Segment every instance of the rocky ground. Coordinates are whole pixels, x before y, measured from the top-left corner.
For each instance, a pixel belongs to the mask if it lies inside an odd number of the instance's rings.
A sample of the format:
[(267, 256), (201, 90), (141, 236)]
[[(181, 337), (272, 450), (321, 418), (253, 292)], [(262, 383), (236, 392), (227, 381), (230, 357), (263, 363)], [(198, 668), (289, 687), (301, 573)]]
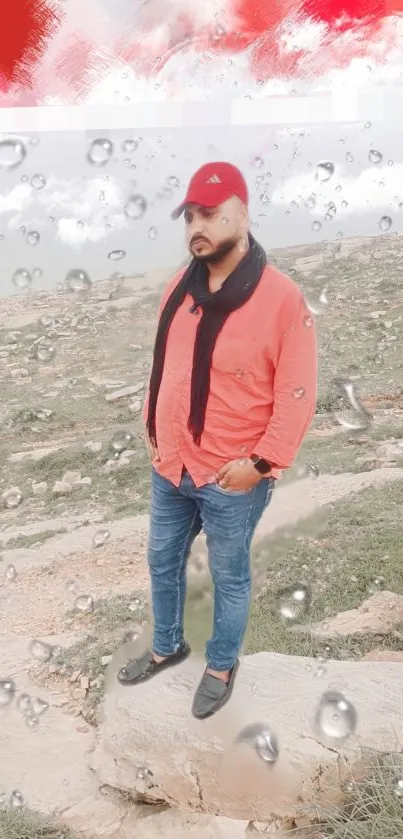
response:
[[(77, 292), (31, 293), (3, 301), (0, 312), (0, 374), (2, 397), (0, 408), (1, 505), (0, 514), (0, 682), (1, 746), (0, 789), (6, 801), (17, 789), (28, 806), (43, 813), (74, 814), (74, 830), (87, 830), (86, 836), (135, 837), (133, 824), (142, 816), (142, 837), (152, 817), (139, 804), (127, 814), (127, 800), (105, 804), (97, 774), (88, 768), (97, 733), (99, 703), (119, 661), (135, 647), (146, 642), (148, 585), (145, 555), (148, 521), (149, 468), (142, 436), (141, 407), (148, 375), (162, 276), (109, 281)], [(273, 260), (301, 284), (317, 321), (320, 343), (320, 392), (317, 418), (294, 467), (284, 478), (261, 525), (255, 548), (256, 597), (246, 652), (269, 650), (306, 656), (312, 652), (312, 641), (276, 622), (273, 594), (281, 579), (307, 577), (317, 594), (309, 626), (359, 605), (383, 587), (399, 596), (398, 533), (403, 505), (403, 296), (398, 269), (403, 242), (394, 236), (370, 240), (349, 240), (324, 248), (298, 248), (272, 254)], [(395, 610), (393, 625), (356, 631), (357, 613), (347, 619), (346, 641), (337, 641), (334, 658), (400, 654), (400, 612)], [(203, 538), (198, 539), (190, 565), (192, 619), (187, 621), (193, 647), (201, 650), (210, 618), (211, 594), (206, 576)], [(191, 827), (206, 836), (235, 836), (242, 823), (221, 824), (219, 830), (206, 822)], [(154, 813), (156, 833), (165, 828), (180, 836), (176, 814)], [(334, 377), (350, 380), (354, 395), (335, 385)], [(16, 683), (12, 702), (7, 700), (6, 679)], [(372, 415), (370, 422), (354, 403), (357, 397)], [(110, 833), (105, 832), (105, 807), (111, 815)], [(381, 549), (380, 530), (386, 534)]]

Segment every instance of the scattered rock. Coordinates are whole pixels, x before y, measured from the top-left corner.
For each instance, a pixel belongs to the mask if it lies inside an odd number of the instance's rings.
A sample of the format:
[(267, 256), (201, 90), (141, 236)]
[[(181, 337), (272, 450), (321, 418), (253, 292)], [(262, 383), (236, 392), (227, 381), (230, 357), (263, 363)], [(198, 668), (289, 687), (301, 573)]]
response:
[(98, 441), (88, 441), (84, 444), (84, 448), (85, 448), (94, 453), (99, 453), (102, 449), (102, 442)]
[(387, 662), (403, 662), (403, 650), (374, 649), (367, 653), (362, 657), (362, 661)]
[(48, 485), (46, 481), (36, 483), (34, 482), (32, 486), (33, 491), (34, 495), (42, 495), (46, 494), (48, 487)]
[(142, 404), (141, 400), (136, 400), (136, 401), (130, 404), (129, 405), (129, 410), (133, 413), (137, 413), (141, 412), (142, 408)]
[(61, 480), (56, 480), (52, 488), (52, 493), (57, 496), (62, 496), (70, 494), (74, 490), (71, 484), (65, 481)]
[(332, 618), (309, 627), (309, 632), (315, 636), (329, 638), (337, 636), (343, 636), (367, 634), (383, 634), (394, 631), (403, 620), (403, 596), (387, 591), (381, 591), (376, 593), (362, 603), (358, 608), (342, 612)]
[(384, 468), (392, 468), (398, 465), (395, 461), (391, 461), (384, 458), (376, 457), (371, 457), (367, 455), (362, 456), (358, 456), (355, 460), (355, 465), (362, 467), (363, 471), (371, 471)]
[(108, 394), (106, 394), (105, 399), (107, 402), (112, 403), (126, 397), (135, 395), (141, 391), (144, 387), (144, 382), (141, 382), (136, 385), (130, 386), (125, 387)]

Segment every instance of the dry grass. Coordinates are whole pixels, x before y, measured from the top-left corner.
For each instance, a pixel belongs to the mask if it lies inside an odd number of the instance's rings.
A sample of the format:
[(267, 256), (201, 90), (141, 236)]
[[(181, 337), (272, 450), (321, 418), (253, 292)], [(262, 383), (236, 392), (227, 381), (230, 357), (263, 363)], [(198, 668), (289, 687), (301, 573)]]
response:
[(18, 809), (13, 809), (8, 807), (0, 810), (0, 839), (75, 839), (74, 834), (66, 827), (59, 826), (52, 820), (43, 817), (24, 808)]

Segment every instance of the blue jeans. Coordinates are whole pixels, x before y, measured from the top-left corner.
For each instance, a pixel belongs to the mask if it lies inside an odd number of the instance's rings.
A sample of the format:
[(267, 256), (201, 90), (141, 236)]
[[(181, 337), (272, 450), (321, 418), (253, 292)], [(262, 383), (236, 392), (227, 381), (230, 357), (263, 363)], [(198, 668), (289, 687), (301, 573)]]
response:
[(254, 532), (264, 510), (270, 502), (275, 482), (273, 478), (264, 478), (250, 491), (227, 491), (212, 483), (197, 488), (189, 474), (184, 472), (179, 488), (152, 469), (151, 496), (151, 518), (148, 551), (148, 561), (150, 572), (154, 628), (152, 649), (157, 655), (168, 656), (175, 652), (184, 641), (184, 617), (186, 590), (186, 568), (192, 544), (202, 528), (206, 535), (208, 551), (209, 567), (214, 586), (214, 612), (212, 637), (206, 645), (206, 656), (208, 667), (219, 672), (230, 670), (236, 661), (246, 632), (251, 596), (250, 546)]

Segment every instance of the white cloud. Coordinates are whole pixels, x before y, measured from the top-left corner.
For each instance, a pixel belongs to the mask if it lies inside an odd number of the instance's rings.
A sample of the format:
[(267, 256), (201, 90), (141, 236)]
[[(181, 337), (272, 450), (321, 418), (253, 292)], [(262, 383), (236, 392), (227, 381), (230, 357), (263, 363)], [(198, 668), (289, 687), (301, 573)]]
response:
[(79, 248), (87, 241), (97, 242), (113, 231), (125, 228), (127, 224), (124, 208), (125, 199), (122, 191), (115, 181), (101, 178), (92, 178), (85, 182), (79, 179), (64, 180), (51, 178), (44, 189), (36, 191), (28, 184), (18, 184), (7, 193), (0, 196), (0, 213), (9, 214), (8, 226), (10, 230), (17, 230), (21, 225), (39, 228), (48, 224), (49, 215), (56, 217), (56, 235), (63, 243)]
[[(293, 200), (301, 205), (308, 201), (307, 207), (313, 216), (317, 217), (326, 214), (328, 202), (333, 202), (337, 208), (337, 218), (341, 218), (351, 215), (356, 215), (361, 211), (381, 211), (388, 207), (396, 212), (398, 205), (403, 200), (403, 189), (398, 186), (403, 184), (403, 164), (395, 164), (395, 166), (381, 165), (372, 166), (362, 171), (356, 176), (348, 175), (344, 167), (336, 167), (333, 175), (327, 182), (321, 182), (315, 179), (315, 172), (297, 175), (288, 179), (280, 186), (276, 187), (271, 197), (273, 204), (289, 206)], [(310, 198), (313, 194), (316, 200), (315, 206), (310, 206)], [(342, 188), (336, 191), (336, 185)]]

